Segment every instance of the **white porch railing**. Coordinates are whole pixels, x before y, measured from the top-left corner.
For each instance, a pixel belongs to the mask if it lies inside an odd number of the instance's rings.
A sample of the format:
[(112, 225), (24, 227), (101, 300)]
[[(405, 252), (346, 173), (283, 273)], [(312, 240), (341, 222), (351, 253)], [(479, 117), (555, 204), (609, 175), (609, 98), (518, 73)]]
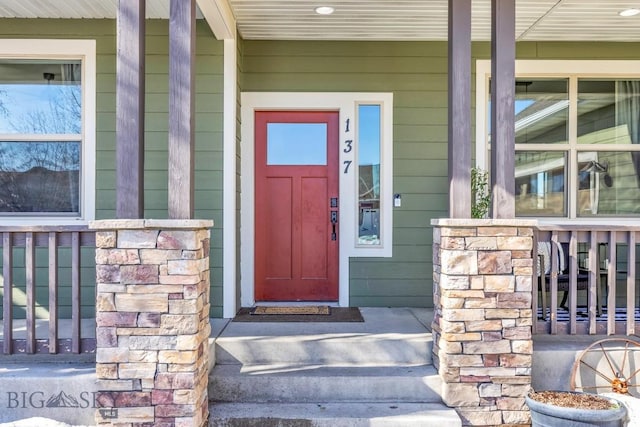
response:
[(640, 226), (610, 226), (586, 224), (582, 225), (539, 225), (535, 234), (533, 254), (538, 254), (538, 263), (534, 262), (532, 281), (534, 326), (534, 334), (636, 334), (636, 322), (640, 320), (640, 308), (638, 287), (636, 251)]

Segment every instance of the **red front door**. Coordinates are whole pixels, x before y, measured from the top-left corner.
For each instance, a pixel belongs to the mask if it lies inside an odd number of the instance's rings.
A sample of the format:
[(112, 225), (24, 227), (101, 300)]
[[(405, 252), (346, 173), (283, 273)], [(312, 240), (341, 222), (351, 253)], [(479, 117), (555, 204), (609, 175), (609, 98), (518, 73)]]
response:
[(338, 299), (338, 141), (338, 112), (322, 112), (273, 111), (255, 113), (255, 301), (334, 301)]

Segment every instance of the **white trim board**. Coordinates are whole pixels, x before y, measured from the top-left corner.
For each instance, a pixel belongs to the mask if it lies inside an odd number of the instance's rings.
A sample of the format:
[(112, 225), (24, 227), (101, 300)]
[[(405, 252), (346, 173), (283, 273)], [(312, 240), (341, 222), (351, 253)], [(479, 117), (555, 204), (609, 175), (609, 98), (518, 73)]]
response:
[(237, 120), (237, 39), (224, 39), (224, 87), (223, 102), (224, 106), (223, 115), (223, 228), (223, 276), (223, 318), (233, 318), (237, 311), (237, 280), (236, 269), (237, 261), (236, 253), (237, 241), (236, 237), (237, 229), (236, 225), (237, 208), (236, 204), (237, 194), (236, 181), (237, 177), (236, 158), (237, 134), (236, 130)]
[[(254, 285), (254, 221), (255, 217), (254, 204), (254, 111), (259, 110), (329, 110), (338, 111), (340, 115), (341, 139), (347, 118), (350, 118), (353, 128), (357, 105), (364, 103), (378, 103), (382, 104), (381, 155), (381, 186), (381, 200), (392, 206), (393, 150), (392, 125), (393, 95), (389, 93), (311, 93), (289, 92), (284, 93), (262, 92), (246, 92), (241, 94), (241, 136), (241, 220), (240, 233), (241, 305), (247, 307), (255, 304)], [(386, 210), (387, 214), (383, 216), (381, 228), (384, 232), (381, 246), (374, 248), (356, 246), (357, 193), (356, 174), (340, 174), (339, 211), (340, 236), (339, 253), (339, 306), (349, 307), (349, 257), (389, 257), (392, 253), (392, 207)], [(341, 148), (339, 164), (342, 165), (347, 155)]]
[[(82, 156), (80, 186), (80, 215), (71, 217), (65, 216), (47, 216), (29, 217), (21, 215), (10, 217), (2, 217), (2, 222), (6, 224), (35, 225), (76, 225), (87, 224), (95, 218), (96, 172), (96, 40), (29, 39), (0, 39), (0, 59), (8, 58), (15, 59), (70, 59), (82, 61), (82, 129), (81, 133), (82, 141), (81, 150)], [(62, 135), (60, 140), (68, 139), (68, 136)]]

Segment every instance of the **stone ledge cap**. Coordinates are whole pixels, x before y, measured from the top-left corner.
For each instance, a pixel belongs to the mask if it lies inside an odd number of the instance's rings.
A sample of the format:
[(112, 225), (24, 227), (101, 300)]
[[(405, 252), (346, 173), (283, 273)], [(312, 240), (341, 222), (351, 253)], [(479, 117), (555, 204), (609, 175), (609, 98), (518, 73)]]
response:
[(150, 229), (201, 229), (212, 228), (214, 224), (213, 220), (193, 219), (192, 220), (186, 219), (109, 219), (107, 220), (98, 220), (89, 222), (89, 229), (97, 230)]
[(441, 218), (431, 220), (431, 226), (450, 227), (477, 227), (498, 226), (502, 227), (506, 226), (521, 227), (535, 227), (539, 225), (539, 220), (513, 219), (463, 219)]

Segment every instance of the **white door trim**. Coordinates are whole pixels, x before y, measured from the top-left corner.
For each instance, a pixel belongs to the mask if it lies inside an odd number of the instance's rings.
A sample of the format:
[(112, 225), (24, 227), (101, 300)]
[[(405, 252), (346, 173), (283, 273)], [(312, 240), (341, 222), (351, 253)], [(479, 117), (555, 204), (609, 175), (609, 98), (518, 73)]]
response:
[[(345, 135), (345, 123), (349, 120), (351, 124), (350, 132), (354, 133), (354, 123), (358, 103), (384, 103), (391, 111), (393, 98), (391, 93), (328, 92), (324, 93), (314, 92), (243, 92), (241, 96), (241, 182), (240, 249), (241, 293), (240, 300), (243, 307), (249, 307), (255, 305), (254, 282), (254, 221), (256, 213), (254, 207), (254, 111), (259, 110), (318, 110), (339, 111), (340, 144)], [(349, 307), (349, 259), (354, 256), (391, 256), (391, 238), (385, 249), (375, 251), (356, 247), (357, 235), (357, 186), (355, 173), (341, 173), (339, 180), (339, 222), (340, 226), (339, 245), (339, 293), (338, 306)], [(392, 131), (390, 125), (384, 131), (385, 135), (387, 155), (392, 160)], [(354, 154), (345, 152), (339, 148), (339, 164)], [(384, 173), (392, 177), (392, 168), (389, 164)], [(389, 231), (391, 229), (391, 215), (387, 217)], [(386, 197), (391, 200), (391, 188), (387, 188), (389, 193)]]

